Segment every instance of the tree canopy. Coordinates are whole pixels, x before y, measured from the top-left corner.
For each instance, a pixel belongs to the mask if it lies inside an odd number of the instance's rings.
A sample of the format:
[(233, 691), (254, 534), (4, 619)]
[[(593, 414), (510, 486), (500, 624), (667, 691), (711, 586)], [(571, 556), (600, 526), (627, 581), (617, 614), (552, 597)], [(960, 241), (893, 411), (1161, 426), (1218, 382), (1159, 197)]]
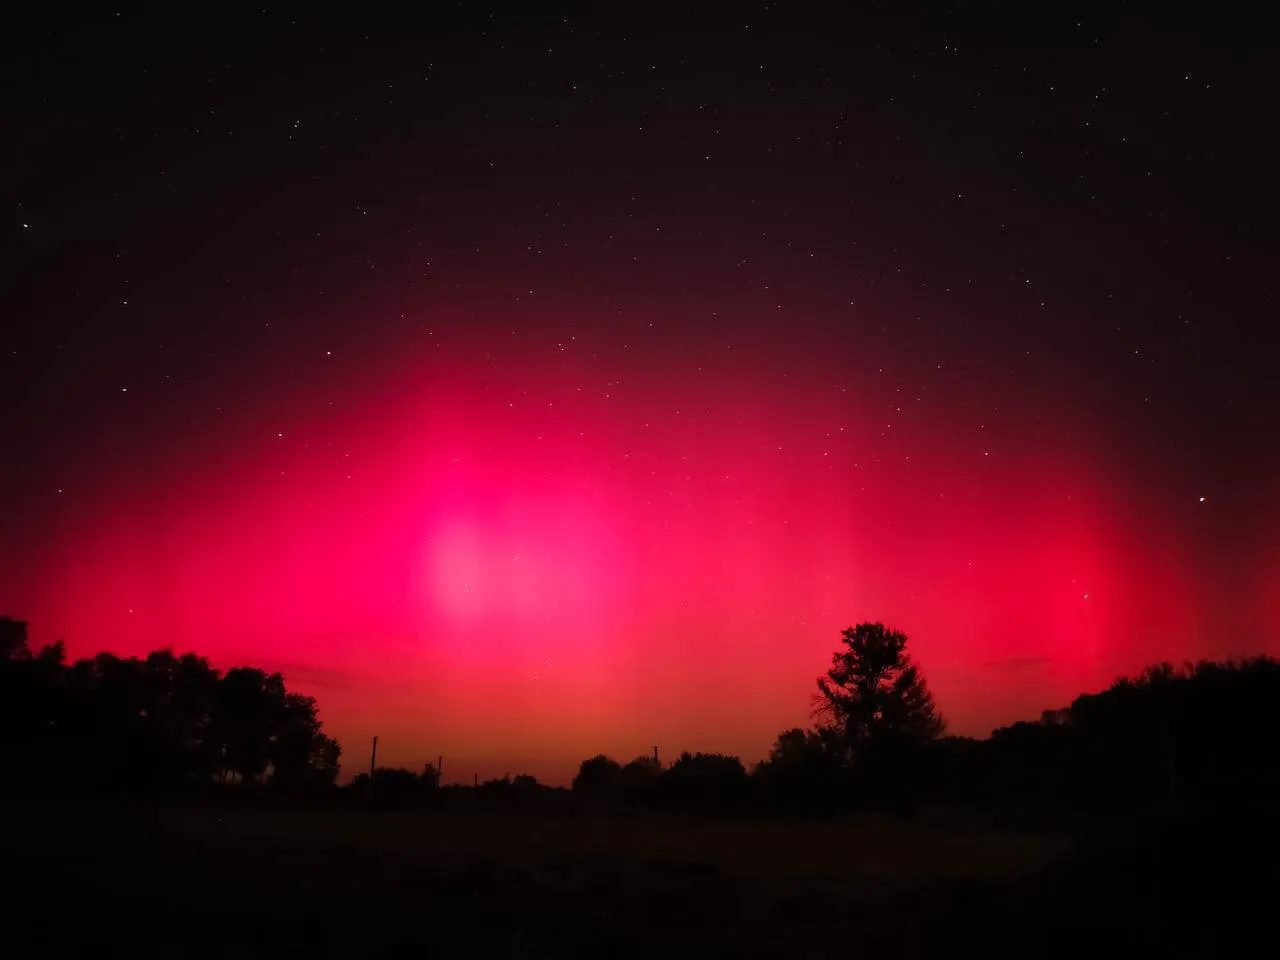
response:
[(842, 647), (834, 653), (830, 669), (817, 680), (816, 715), (824, 724), (838, 733), (841, 747), (849, 759), (855, 759), (870, 747), (888, 743), (923, 743), (940, 736), (946, 727), (920, 669), (906, 652), (907, 638), (904, 633), (887, 628), (884, 624), (867, 622), (843, 630), (841, 636)]
[(88, 785), (124, 787), (263, 781), (292, 786), (333, 784), (339, 771), (340, 745), (324, 733), (315, 698), (288, 691), (283, 675), (249, 667), (234, 667), (223, 673), (197, 654), (158, 650), (142, 658), (102, 653), (67, 665), (61, 643), (33, 653), (27, 645), (25, 622), (0, 617), (0, 738), (12, 759), (45, 781), (74, 781)]

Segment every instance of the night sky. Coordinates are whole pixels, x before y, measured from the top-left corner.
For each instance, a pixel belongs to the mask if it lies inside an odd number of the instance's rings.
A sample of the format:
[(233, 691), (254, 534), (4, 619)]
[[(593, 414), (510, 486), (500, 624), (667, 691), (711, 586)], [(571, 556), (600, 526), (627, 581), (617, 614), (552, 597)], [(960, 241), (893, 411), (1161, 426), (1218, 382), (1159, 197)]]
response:
[(30, 620), (34, 642), (65, 638), (72, 656), (173, 647), (283, 671), (293, 687), (314, 694), (354, 773), (378, 733), (383, 761), (415, 766), (444, 753), (447, 780), (523, 771), (564, 783), (584, 756), (706, 749), (760, 759), (779, 730), (807, 722), (813, 685), (848, 624), (879, 619), (906, 631), (954, 734), (983, 735), (1155, 661), (1280, 651), (1280, 379), (1277, 373), (1275, 59), (1256, 23), (1068, 13), (1027, 20), (785, 11), (783, 4), (669, 18), (579, 12), (524, 18), (469, 10), (411, 20), (256, 11), (250, 16), (57, 12), (9, 25), (4, 104), (4, 310), (0, 338), (0, 612)]

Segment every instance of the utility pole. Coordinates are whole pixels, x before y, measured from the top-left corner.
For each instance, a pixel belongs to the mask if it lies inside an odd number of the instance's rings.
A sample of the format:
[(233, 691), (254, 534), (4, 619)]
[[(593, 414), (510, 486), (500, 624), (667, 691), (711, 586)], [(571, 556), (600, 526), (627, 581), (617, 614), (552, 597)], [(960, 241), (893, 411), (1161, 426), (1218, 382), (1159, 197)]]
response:
[(653, 759), (655, 766), (661, 767), (660, 766), (658, 749), (658, 745), (653, 745)]
[(370, 765), (370, 783), (372, 784), (376, 767), (376, 755), (379, 737), (375, 735), (372, 738), (372, 745)]
[(437, 771), (437, 781), (438, 785), (443, 786), (442, 776), (443, 756), (439, 754), (438, 759), (436, 773)]

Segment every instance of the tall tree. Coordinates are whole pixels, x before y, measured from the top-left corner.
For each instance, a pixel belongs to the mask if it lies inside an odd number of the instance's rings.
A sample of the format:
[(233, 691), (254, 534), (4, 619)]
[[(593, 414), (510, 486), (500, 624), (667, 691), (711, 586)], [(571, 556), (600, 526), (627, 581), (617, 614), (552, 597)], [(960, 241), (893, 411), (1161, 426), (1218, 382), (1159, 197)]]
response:
[(286, 693), (282, 675), (278, 673), (269, 674), (257, 668), (235, 667), (227, 671), (218, 683), (210, 726), (222, 758), (222, 774), (235, 773), (243, 783), (256, 782), (265, 772), (272, 759), (272, 739), (285, 708)]
[(13, 768), (49, 785), (74, 782), (95, 787), (177, 787), (229, 777), (252, 783), (268, 772), (280, 783), (313, 786), (334, 783), (341, 753), (338, 743), (324, 733), (313, 698), (287, 691), (282, 675), (251, 668), (233, 668), (223, 675), (203, 657), (159, 649), (142, 658), (102, 653), (67, 665), (62, 641), (31, 651), (24, 622), (0, 616), (0, 741)]
[(938, 737), (946, 727), (920, 670), (906, 652), (907, 636), (880, 623), (867, 622), (842, 630), (842, 647), (833, 654), (831, 668), (817, 680), (818, 693), (815, 697), (816, 714), (825, 726), (836, 732), (847, 760), (854, 761), (871, 748), (896, 744), (918, 744)]
[(21, 661), (30, 659), (31, 655), (27, 639), (27, 622), (0, 615), (0, 661)]
[(337, 774), (338, 759), (340, 752), (336, 742), (323, 733), (323, 726), (318, 718), (316, 698), (295, 693), (286, 693), (276, 712), (274, 727), (270, 739), (270, 759), (272, 770), (272, 781), (282, 784), (332, 783)]

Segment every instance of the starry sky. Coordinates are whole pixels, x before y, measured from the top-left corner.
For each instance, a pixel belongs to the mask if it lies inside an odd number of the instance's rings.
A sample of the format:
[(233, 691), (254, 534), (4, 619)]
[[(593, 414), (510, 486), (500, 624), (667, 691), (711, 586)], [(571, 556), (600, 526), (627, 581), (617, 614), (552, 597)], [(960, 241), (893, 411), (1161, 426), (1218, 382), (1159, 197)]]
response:
[(447, 780), (523, 771), (564, 783), (584, 756), (703, 749), (760, 759), (779, 730), (807, 722), (813, 685), (847, 625), (870, 618), (905, 630), (955, 734), (982, 735), (1159, 660), (1280, 652), (1280, 537), (1275, 242), (1277, 152), (1266, 113), (1275, 96), (1274, 55), (1255, 24), (1167, 14), (916, 15), (901, 5), (797, 14), (772, 3), (671, 19), (598, 10), (511, 16), (466, 5), (402, 19), (265, 10), (213, 16), (104, 9), (78, 18), (29, 11), (14, 26), (5, 77), (5, 323), (0, 326), (0, 611), (29, 620), (36, 643), (64, 637), (73, 656), (171, 646), (283, 671), (293, 687), (314, 694), (354, 773), (378, 733), (382, 761), (415, 766), (444, 753)]

